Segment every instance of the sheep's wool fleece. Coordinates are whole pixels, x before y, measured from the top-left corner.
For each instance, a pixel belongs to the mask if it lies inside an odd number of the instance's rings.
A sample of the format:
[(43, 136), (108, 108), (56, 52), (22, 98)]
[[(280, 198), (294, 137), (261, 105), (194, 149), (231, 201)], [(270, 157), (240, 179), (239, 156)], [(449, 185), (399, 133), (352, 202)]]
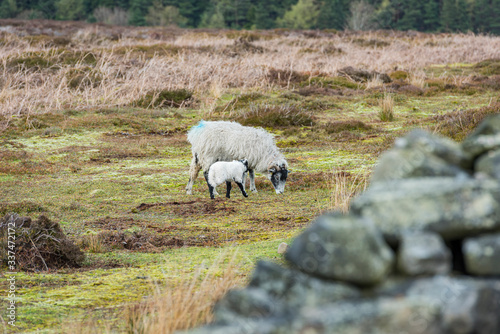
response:
[(230, 162), (217, 162), (212, 165), (209, 170), (208, 177), (208, 181), (214, 188), (219, 185), (227, 181), (235, 181), (239, 183), (243, 183), (243, 175), (246, 171), (246, 166), (240, 161), (235, 160)]
[(260, 128), (247, 127), (235, 122), (219, 121), (200, 121), (197, 125), (191, 128), (187, 135), (187, 139), (191, 143), (193, 155), (196, 156), (203, 170), (208, 170), (211, 165), (218, 161), (229, 161), (243, 159), (248, 159), (249, 168), (261, 173), (265, 173), (271, 164), (288, 167), (287, 163), (284, 157), (276, 146), (272, 135)]

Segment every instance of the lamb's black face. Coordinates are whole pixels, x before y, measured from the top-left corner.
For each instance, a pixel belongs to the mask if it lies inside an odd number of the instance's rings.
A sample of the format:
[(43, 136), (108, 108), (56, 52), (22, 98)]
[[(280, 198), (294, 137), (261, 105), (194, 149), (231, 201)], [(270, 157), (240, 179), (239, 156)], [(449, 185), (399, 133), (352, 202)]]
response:
[(248, 161), (245, 159), (241, 159), (243, 160), (238, 160), (245, 165), (246, 169), (247, 172), (248, 170)]
[(277, 194), (280, 194), (284, 192), (286, 180), (288, 175), (288, 173), (287, 169), (283, 168), (282, 168), (278, 170), (272, 167), (269, 171), (268, 177), (272, 183), (275, 190)]

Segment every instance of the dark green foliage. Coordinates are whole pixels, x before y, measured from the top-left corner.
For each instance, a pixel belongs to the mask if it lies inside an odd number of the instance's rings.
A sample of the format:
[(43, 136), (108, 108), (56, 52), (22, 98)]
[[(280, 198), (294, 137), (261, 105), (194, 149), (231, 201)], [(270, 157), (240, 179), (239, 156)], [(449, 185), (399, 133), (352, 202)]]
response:
[[(377, 27), (385, 29), (414, 30), (430, 32), (442, 31), (451, 32), (464, 32), (469, 31), (500, 34), (500, 0), (407, 0), (377, 0), (368, 2), (374, 9), (372, 20)], [(171, 6), (178, 8), (181, 16), (187, 19), (186, 26), (192, 28), (201, 27), (243, 29), (275, 29), (283, 22), (284, 15), (296, 5), (299, 0), (158, 0), (158, 4), (164, 7)], [(21, 17), (31, 19), (41, 18), (65, 20), (85, 20), (95, 23), (94, 10), (99, 7), (120, 8), (129, 12), (129, 25), (143, 26), (148, 24), (145, 19), (155, 0), (0, 0), (0, 18), (10, 18)], [(329, 29), (344, 30), (351, 13), (349, 0), (315, 0), (315, 4), (320, 12), (310, 29)]]
[(147, 0), (131, 0), (130, 3), (130, 11), (129, 24), (131, 25), (138, 26), (142, 26), (146, 25), (146, 21), (145, 19), (147, 12), (148, 14), (148, 9), (151, 5), (153, 1)]
[(441, 21), (442, 29), (449, 32), (458, 31), (465, 32), (471, 28), (468, 13), (467, 3), (463, 0), (443, 0), (443, 5), (441, 15)]
[(322, 29), (332, 29), (343, 30), (346, 24), (346, 19), (348, 15), (349, 2), (345, 0), (324, 0), (320, 6), (320, 13), (317, 20), (317, 28)]
[(185, 105), (192, 96), (192, 92), (185, 89), (180, 89), (176, 90), (164, 90), (148, 92), (147, 94), (139, 99), (132, 105), (145, 108), (172, 107), (180, 107)]

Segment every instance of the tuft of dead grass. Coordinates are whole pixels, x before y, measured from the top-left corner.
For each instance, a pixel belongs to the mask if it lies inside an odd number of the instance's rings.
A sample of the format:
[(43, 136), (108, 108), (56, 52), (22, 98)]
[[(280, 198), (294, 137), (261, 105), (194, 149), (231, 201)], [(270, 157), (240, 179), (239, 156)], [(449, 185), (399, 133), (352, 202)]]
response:
[(394, 120), (394, 100), (391, 94), (384, 94), (384, 96), (381, 100), (380, 103), (380, 107), (381, 109), (378, 114), (380, 120), (386, 122), (390, 122)]
[(154, 294), (149, 301), (129, 307), (125, 312), (124, 317), (127, 324), (127, 332), (150, 334), (157, 333), (170, 334), (176, 331), (189, 329), (211, 321), (213, 317), (212, 306), (230, 289), (243, 283), (238, 271), (238, 266), (235, 262), (234, 256), (228, 260), (226, 256), (221, 256), (211, 267), (206, 270), (199, 268), (192, 279), (173, 287), (169, 287), (164, 291), (159, 287), (155, 287)]
[(330, 197), (329, 210), (338, 211), (345, 214), (349, 212), (350, 201), (358, 194), (365, 190), (368, 184), (368, 179), (365, 175), (353, 174), (348, 172), (335, 169), (333, 169), (328, 177), (328, 181), (330, 186)]

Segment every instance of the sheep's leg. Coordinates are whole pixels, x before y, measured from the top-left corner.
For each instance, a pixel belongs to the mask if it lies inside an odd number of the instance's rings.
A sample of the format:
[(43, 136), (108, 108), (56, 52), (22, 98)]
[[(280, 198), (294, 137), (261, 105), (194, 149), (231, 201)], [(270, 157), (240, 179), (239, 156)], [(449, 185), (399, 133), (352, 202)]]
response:
[(190, 195), (192, 194), (192, 187), (201, 169), (201, 165), (198, 164), (198, 160), (196, 156), (197, 155), (193, 156), (192, 161), (190, 167), (189, 175), (190, 175), (188, 183), (185, 189), (187, 194)]
[(244, 197), (248, 197), (248, 194), (246, 193), (242, 183), (235, 181), (236, 183), (239, 187)]
[(255, 184), (255, 174), (253, 169), (250, 169), (249, 171), (250, 187), (250, 191), (257, 193), (257, 190)]
[(214, 193), (214, 187), (209, 183), (208, 178), (208, 172), (205, 172), (204, 175), (205, 178), (208, 186), (210, 197), (212, 199), (214, 199), (215, 198)]
[(230, 198), (231, 187), (231, 183), (230, 181), (226, 181), (226, 197), (229, 198)]
[(246, 180), (247, 172), (245, 172), (244, 174), (243, 172), (242, 180), (242, 184), (245, 190), (246, 183)]

